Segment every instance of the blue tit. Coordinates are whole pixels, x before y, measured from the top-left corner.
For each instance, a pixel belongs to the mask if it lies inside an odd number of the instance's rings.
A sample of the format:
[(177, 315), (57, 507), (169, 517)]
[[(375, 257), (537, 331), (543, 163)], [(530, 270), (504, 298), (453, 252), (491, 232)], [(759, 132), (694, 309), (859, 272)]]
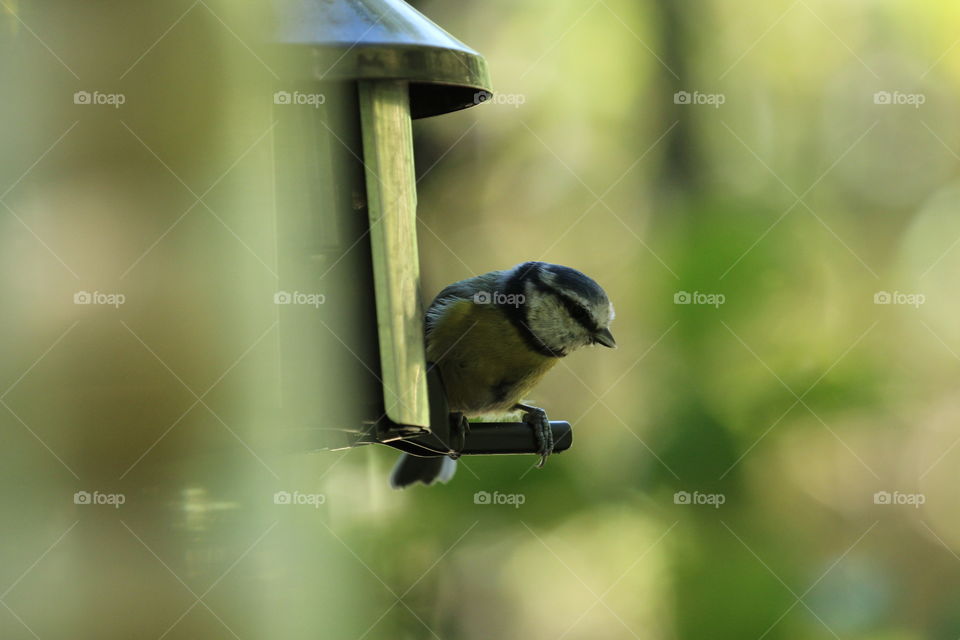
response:
[[(425, 328), (426, 361), (432, 366), (438, 367), (451, 413), (459, 412), (468, 418), (502, 416), (519, 410), (534, 430), (541, 458), (538, 467), (542, 466), (553, 447), (551, 427), (543, 410), (522, 403), (525, 396), (560, 359), (583, 346), (597, 344), (612, 348), (617, 346), (609, 329), (615, 311), (605, 292), (595, 281), (575, 269), (545, 262), (527, 262), (506, 270), (490, 272), (449, 285), (438, 294), (426, 311)], [(402, 488), (419, 481), (429, 485), (436, 481), (447, 482), (454, 474), (456, 461), (448, 457), (425, 458), (402, 454), (391, 475), (391, 487)]]

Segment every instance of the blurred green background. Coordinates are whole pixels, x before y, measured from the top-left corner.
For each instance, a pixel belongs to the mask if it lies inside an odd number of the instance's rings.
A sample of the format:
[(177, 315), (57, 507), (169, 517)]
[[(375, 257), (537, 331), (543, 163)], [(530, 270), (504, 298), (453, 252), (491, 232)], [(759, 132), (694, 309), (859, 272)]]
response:
[[(592, 350), (567, 357), (537, 390), (535, 401), (575, 425), (575, 447), (537, 472), (526, 459), (468, 460), (450, 487), (405, 492), (405, 506), (383, 520), (447, 557), (412, 591), (410, 603), (442, 637), (832, 638), (908, 639), (960, 637), (960, 515), (957, 510), (958, 368), (960, 325), (956, 321), (960, 226), (958, 86), (960, 9), (955, 3), (691, 2), (496, 2), (455, 8), (443, 2), (418, 2), (419, 9), (487, 57), (498, 96), (492, 104), (417, 124), (422, 263), (430, 296), (447, 282), (533, 258), (578, 267), (604, 285), (616, 306), (618, 351)], [(523, 506), (471, 506), (472, 493), (481, 491), (524, 494)], [(399, 606), (383, 621), (422, 637), (425, 627)], [(416, 579), (429, 563), (385, 561), (403, 585)], [(676, 292), (722, 294), (722, 306), (674, 304)], [(874, 503), (875, 492), (922, 494), (923, 506)], [(674, 503), (675, 492), (722, 494), (722, 506)], [(890, 292), (893, 305), (874, 304), (877, 292)], [(411, 527), (410, 510), (424, 515)]]
[[(536, 471), (534, 457), (466, 458), (450, 485), (393, 492), (386, 480), (397, 453), (382, 447), (293, 455), (273, 453), (261, 433), (285, 372), (276, 362), (282, 336), (270, 297), (280, 281), (272, 186), (274, 137), (269, 97), (283, 73), (252, 43), (261, 14), (237, 2), (175, 3), (135, 13), (118, 2), (82, 11), (63, 2), (50, 9), (2, 1), (5, 82), (29, 88), (2, 101), (2, 288), (5, 304), (0, 425), (4, 434), (0, 587), (2, 637), (649, 638), (944, 640), (960, 637), (959, 399), (960, 147), (960, 6), (950, 2), (693, 2), (689, 0), (414, 3), (427, 16), (487, 58), (496, 94), (486, 105), (414, 122), (424, 303), (451, 281), (539, 259), (581, 269), (605, 287), (616, 307), (617, 350), (587, 349), (561, 361), (530, 400), (575, 427), (575, 446)], [(130, 96), (121, 110), (80, 111), (69, 95), (94, 87)], [(130, 301), (120, 309), (76, 307), (70, 300), (77, 290), (123, 291)], [(339, 394), (346, 344), (330, 339), (316, 364)], [(277, 489), (322, 494), (323, 505), (284, 510), (269, 500)], [(123, 508), (76, 505), (73, 492), (98, 489), (127, 495)]]

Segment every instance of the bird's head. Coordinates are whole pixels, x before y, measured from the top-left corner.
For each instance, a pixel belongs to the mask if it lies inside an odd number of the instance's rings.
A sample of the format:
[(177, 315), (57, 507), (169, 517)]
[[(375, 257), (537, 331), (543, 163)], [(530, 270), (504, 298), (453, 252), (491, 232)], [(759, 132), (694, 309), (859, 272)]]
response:
[(594, 344), (615, 348), (616, 344), (608, 326), (614, 318), (614, 309), (605, 292), (596, 282), (578, 270), (559, 265), (540, 262), (527, 262), (513, 268), (508, 274), (510, 290), (523, 293), (523, 302), (516, 306), (515, 316), (522, 329), (528, 330), (536, 346), (542, 346), (541, 350), (557, 356), (563, 356), (583, 346)]

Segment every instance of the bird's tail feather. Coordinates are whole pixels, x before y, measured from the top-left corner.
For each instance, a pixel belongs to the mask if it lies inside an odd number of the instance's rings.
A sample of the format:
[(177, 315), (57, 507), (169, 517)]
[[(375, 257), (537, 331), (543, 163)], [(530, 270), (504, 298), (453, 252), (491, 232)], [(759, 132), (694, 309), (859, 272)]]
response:
[(453, 476), (456, 470), (456, 461), (446, 456), (424, 458), (403, 453), (397, 462), (390, 477), (391, 488), (402, 489), (419, 481), (429, 485), (438, 481), (444, 483), (448, 482)]

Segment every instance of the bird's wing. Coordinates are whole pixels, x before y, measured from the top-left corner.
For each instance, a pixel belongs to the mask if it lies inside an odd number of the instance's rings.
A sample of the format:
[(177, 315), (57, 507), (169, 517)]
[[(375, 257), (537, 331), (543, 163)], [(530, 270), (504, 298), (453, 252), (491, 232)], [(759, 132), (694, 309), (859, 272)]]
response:
[(428, 336), (438, 318), (442, 315), (443, 308), (460, 300), (472, 300), (476, 293), (484, 291), (491, 293), (501, 290), (505, 271), (493, 271), (450, 284), (438, 293), (427, 310), (425, 321), (425, 331)]

